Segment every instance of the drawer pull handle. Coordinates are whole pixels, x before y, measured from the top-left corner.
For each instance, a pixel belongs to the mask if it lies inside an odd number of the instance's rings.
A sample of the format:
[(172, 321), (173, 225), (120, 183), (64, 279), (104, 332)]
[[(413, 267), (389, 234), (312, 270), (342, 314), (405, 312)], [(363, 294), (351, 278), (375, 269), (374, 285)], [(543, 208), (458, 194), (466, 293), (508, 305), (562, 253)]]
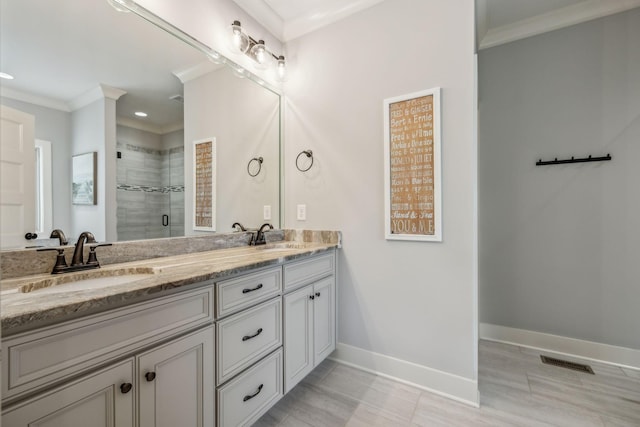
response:
[(261, 328), (259, 328), (255, 334), (251, 335), (245, 335), (242, 339), (242, 341), (246, 341), (255, 337), (256, 337), (262, 333), (263, 329)]
[(127, 394), (133, 387), (134, 386), (130, 383), (123, 383), (122, 385), (121, 383), (120, 389), (123, 394)]
[(258, 395), (261, 391), (263, 387), (263, 383), (262, 385), (261, 383), (257, 390), (254, 394), (244, 396), (243, 401), (244, 402), (245, 402), (253, 398)]
[(321, 293), (320, 295), (320, 292), (316, 292), (315, 295), (316, 297), (320, 297)]
[(309, 299), (314, 300), (315, 298), (315, 296), (314, 295), (310, 295), (309, 298)]
[(258, 290), (262, 288), (263, 286), (262, 282), (255, 287), (256, 288), (250, 288), (252, 289), (247, 288), (243, 289), (242, 293), (244, 294)]
[(145, 375), (146, 380), (149, 382), (153, 381), (156, 377), (156, 373), (154, 372), (147, 372)]

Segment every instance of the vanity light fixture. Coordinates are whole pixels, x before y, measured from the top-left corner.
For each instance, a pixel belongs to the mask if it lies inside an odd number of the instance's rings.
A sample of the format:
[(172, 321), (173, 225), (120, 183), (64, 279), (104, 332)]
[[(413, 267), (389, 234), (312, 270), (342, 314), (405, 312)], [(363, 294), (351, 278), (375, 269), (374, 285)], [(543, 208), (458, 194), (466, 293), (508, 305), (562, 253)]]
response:
[(138, 111), (134, 113), (136, 116), (141, 117), (147, 117), (148, 115), (147, 113), (140, 111)]
[(13, 76), (7, 73), (1, 72), (0, 73), (0, 78), (11, 80), (15, 79), (14, 78)]
[(264, 40), (256, 40), (243, 31), (240, 21), (234, 20), (230, 27), (230, 42), (235, 53), (242, 53), (250, 57), (255, 62), (254, 66), (258, 69), (267, 69), (275, 63), (276, 75), (279, 81), (285, 81), (286, 67), (285, 57), (282, 55), (277, 56), (267, 49)]

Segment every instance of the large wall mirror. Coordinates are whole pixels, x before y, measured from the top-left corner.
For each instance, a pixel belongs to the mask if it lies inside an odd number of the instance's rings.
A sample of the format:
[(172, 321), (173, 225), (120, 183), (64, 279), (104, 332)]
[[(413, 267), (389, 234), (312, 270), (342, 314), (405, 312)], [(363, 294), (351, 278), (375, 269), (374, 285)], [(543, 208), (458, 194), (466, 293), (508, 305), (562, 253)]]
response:
[[(35, 209), (40, 213), (36, 228), (46, 239), (53, 228), (62, 228), (72, 240), (83, 230), (92, 231), (100, 241), (132, 240), (180, 236), (193, 233), (193, 141), (215, 137), (217, 148), (213, 171), (216, 175), (216, 232), (228, 232), (235, 221), (254, 228), (266, 221), (280, 227), (280, 154), (281, 98), (279, 93), (246, 73), (241, 75), (231, 67), (215, 64), (201, 51), (135, 14), (116, 11), (106, 0), (1, 0), (0, 71), (14, 75), (14, 80), (0, 79), (0, 100), (3, 105), (35, 116), (35, 139), (51, 148), (49, 158), (38, 156), (38, 162), (50, 162), (51, 172), (37, 168), (41, 178), (35, 180), (34, 196), (51, 188), (51, 198), (39, 197)], [(79, 206), (72, 203), (72, 156), (97, 151), (97, 205)], [(265, 211), (270, 211), (271, 219), (264, 221)], [(22, 247), (35, 244), (25, 240)], [(135, 113), (147, 113), (141, 118)]]

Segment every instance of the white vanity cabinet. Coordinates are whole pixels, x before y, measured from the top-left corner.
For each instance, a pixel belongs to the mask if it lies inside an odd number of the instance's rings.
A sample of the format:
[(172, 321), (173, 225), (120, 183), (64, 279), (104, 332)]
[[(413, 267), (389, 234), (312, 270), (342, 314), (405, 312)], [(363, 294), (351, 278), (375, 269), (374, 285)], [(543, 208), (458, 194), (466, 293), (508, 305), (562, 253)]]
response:
[(216, 376), (217, 426), (222, 427), (251, 425), (255, 421), (283, 396), (282, 357), (282, 267), (278, 267), (254, 272), (216, 283), (216, 304), (218, 316), (216, 320), (217, 341), (216, 356), (217, 372)]
[[(85, 426), (164, 426), (187, 425), (209, 427), (214, 424), (214, 358), (213, 287), (207, 286), (187, 291), (72, 321), (8, 337), (2, 341), (3, 353), (3, 402), (2, 425), (15, 427), (42, 425), (66, 427)], [(17, 395), (23, 400), (15, 402)], [(110, 363), (123, 358), (122, 362)]]
[(135, 426), (134, 403), (136, 395), (133, 391), (134, 373), (134, 360), (130, 358), (120, 363), (87, 375), (63, 386), (41, 394), (17, 405), (3, 412), (2, 419), (2, 425), (11, 427), (32, 426), (71, 427), (85, 427), (89, 425), (97, 427), (107, 426), (130, 427)]
[(2, 425), (12, 427), (35, 426), (60, 427), (110, 426), (125, 427), (173, 427), (177, 426), (218, 427), (250, 426), (266, 412), (289, 390), (336, 348), (336, 318), (335, 250), (330, 250), (319, 254), (248, 271), (216, 282), (212, 280), (142, 302), (8, 336), (2, 340)]
[[(284, 266), (285, 284), (289, 278), (293, 284), (287, 287), (291, 289), (297, 289), (284, 294), (284, 315), (284, 381), (285, 393), (291, 389), (335, 349), (336, 341), (335, 286), (335, 262), (334, 253)], [(310, 271), (308, 275), (303, 274), (305, 270)]]
[(213, 325), (155, 348), (136, 356), (139, 408), (139, 427), (168, 427), (183, 426), (208, 427), (213, 425), (214, 415), (214, 387), (213, 383), (214, 363), (214, 334)]

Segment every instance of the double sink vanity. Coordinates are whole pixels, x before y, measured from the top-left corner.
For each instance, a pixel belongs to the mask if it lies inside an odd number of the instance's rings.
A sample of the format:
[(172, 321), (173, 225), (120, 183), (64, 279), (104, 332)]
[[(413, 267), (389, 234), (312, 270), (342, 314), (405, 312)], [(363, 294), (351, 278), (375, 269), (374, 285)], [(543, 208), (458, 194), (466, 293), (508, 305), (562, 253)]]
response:
[[(190, 237), (141, 242), (122, 242), (105, 249), (101, 268), (58, 275), (41, 273), (2, 279), (2, 424), (6, 426), (48, 425), (81, 426), (93, 425), (140, 426), (228, 426), (251, 425), (336, 348), (336, 248), (340, 245), (338, 232), (313, 232), (322, 238), (307, 239), (313, 233), (297, 233), (290, 230), (273, 232), (280, 239), (260, 246), (247, 246), (241, 233), (210, 237)], [(24, 269), (43, 269), (42, 258), (24, 250)], [(174, 246), (152, 249), (164, 240)]]

